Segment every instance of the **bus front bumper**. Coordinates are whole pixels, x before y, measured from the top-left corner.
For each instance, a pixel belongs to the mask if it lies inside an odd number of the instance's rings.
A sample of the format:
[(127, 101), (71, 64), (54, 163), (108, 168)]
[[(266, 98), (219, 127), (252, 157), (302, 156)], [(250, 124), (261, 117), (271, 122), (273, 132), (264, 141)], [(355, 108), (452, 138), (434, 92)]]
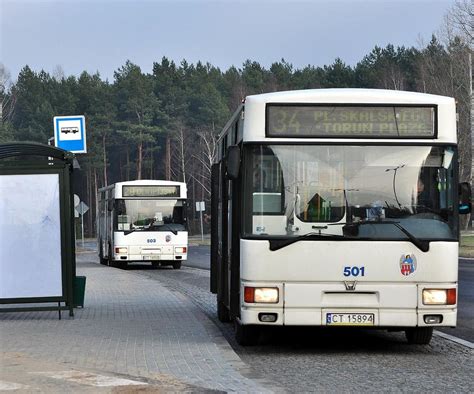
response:
[(115, 253), (114, 258), (116, 260), (123, 261), (136, 262), (145, 261), (149, 262), (154, 261), (183, 261), (187, 260), (187, 247), (169, 247), (167, 248), (157, 248), (153, 249), (149, 248), (144, 248), (137, 250), (133, 250), (134, 248), (130, 251), (132, 253)]
[[(455, 327), (457, 318), (457, 309), (439, 309), (419, 310), (403, 309), (397, 310), (346, 308), (341, 309), (335, 308), (323, 309), (319, 308), (305, 309), (299, 309), (267, 308), (263, 307), (259, 308), (251, 307), (253, 308), (242, 308), (240, 321), (245, 325), (250, 324), (278, 325), (295, 326), (347, 326), (384, 327), (389, 328), (393, 327), (440, 326)], [(351, 318), (356, 318), (360, 316), (373, 316), (373, 322), (368, 323), (364, 322), (351, 321), (328, 322), (329, 316), (335, 314), (340, 316), (344, 315)], [(266, 321), (265, 316), (275, 315), (275, 321), (271, 322)]]
[[(456, 284), (450, 283), (431, 283), (391, 284), (375, 283), (358, 284), (358, 291), (347, 291), (344, 286), (336, 283), (287, 283), (283, 284), (255, 283), (246, 282), (241, 288), (241, 324), (287, 325), (292, 326), (353, 326), (376, 327), (433, 327), (440, 326), (455, 327), (457, 318), (457, 304), (451, 305), (422, 305), (422, 290), (428, 288), (457, 288)], [(246, 287), (278, 288), (278, 302), (266, 304), (260, 303), (246, 303), (244, 297)]]

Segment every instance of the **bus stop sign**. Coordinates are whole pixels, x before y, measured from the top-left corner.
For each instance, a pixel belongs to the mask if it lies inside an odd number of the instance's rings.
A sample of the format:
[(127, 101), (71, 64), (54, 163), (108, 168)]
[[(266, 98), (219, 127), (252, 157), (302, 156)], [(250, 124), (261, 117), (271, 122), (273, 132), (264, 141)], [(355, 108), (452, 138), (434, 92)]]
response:
[(74, 116), (56, 116), (53, 121), (54, 125), (54, 134), (55, 146), (62, 149), (75, 153), (87, 153), (86, 138), (85, 117), (82, 115), (78, 115)]

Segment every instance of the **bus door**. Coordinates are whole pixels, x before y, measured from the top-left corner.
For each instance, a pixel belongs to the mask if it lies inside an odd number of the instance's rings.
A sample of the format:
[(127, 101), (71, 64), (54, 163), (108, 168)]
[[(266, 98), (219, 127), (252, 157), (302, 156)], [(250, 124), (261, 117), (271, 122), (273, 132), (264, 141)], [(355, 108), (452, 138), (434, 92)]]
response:
[(228, 183), (225, 176), (225, 166), (223, 161), (213, 166), (212, 181), (213, 188), (211, 197), (212, 199), (211, 205), (213, 210), (212, 225), (215, 230), (211, 233), (212, 237), (211, 259), (211, 291), (214, 283), (214, 289), (217, 294), (217, 298), (218, 306), (228, 308), (229, 306), (229, 298), (228, 275), (229, 268), (228, 259), (229, 254), (228, 243)]
[(240, 237), (241, 197), (240, 187), (241, 183), (241, 174), (237, 179), (231, 180), (227, 179), (228, 189), (229, 193), (228, 198), (228, 214), (229, 218), (228, 225), (228, 254), (229, 270), (230, 300), (229, 298), (231, 315), (240, 317)]
[(225, 308), (233, 316), (238, 316), (240, 308), (240, 277), (239, 244), (240, 224), (239, 215), (240, 209), (239, 194), (240, 180), (229, 180), (226, 174), (226, 167), (224, 161), (213, 165), (211, 206), (213, 216), (211, 234), (212, 238), (211, 247), (211, 291), (217, 294), (218, 306), (222, 313), (220, 317), (222, 321), (229, 320), (228, 312), (224, 311)]
[(220, 193), (220, 164), (217, 163), (212, 165), (211, 170), (211, 243), (210, 258), (211, 262), (210, 275), (210, 291), (216, 295), (218, 291), (218, 286), (220, 282), (220, 278), (218, 274), (218, 268), (222, 262), (222, 249), (220, 241), (222, 236), (222, 220), (221, 215), (222, 213)]

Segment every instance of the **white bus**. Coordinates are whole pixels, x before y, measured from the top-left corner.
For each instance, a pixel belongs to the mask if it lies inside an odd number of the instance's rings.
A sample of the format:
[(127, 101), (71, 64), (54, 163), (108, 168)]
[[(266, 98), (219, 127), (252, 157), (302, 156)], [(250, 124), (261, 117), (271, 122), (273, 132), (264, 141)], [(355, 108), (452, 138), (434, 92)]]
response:
[(256, 343), (261, 326), (359, 326), (405, 331), (409, 343), (428, 344), (435, 326), (456, 327), (458, 269), (459, 213), (470, 213), (470, 185), (458, 183), (458, 165), (455, 102), (453, 98), (400, 91), (353, 89), (322, 89), (282, 92), (249, 96), (228, 122), (218, 140), (219, 152), (212, 174), (211, 291), (217, 294), (217, 310), (220, 321), (235, 321), (236, 340), (243, 345)]
[(101, 264), (116, 265), (124, 267), (133, 262), (149, 262), (155, 267), (162, 265), (172, 265), (175, 270), (181, 268), (182, 261), (187, 260), (188, 240), (186, 213), (187, 189), (185, 183), (156, 180), (139, 180), (116, 183), (98, 190), (98, 251)]

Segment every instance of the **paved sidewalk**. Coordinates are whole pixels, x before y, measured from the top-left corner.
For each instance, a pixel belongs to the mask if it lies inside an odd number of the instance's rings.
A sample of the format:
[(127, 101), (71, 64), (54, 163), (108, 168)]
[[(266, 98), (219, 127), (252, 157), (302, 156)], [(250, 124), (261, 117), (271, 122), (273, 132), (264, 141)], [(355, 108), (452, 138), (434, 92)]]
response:
[(134, 273), (87, 262), (95, 260), (95, 254), (82, 251), (78, 256), (77, 272), (87, 277), (85, 304), (85, 309), (75, 309), (75, 318), (71, 320), (65, 312), (62, 320), (58, 320), (56, 312), (0, 313), (0, 390), (10, 390), (52, 392), (76, 391), (107, 392), (122, 390), (126, 392), (171, 391), (226, 391), (259, 392), (266, 391), (264, 386), (243, 376), (246, 367), (225, 340), (215, 325), (187, 298), (164, 287), (158, 282)]

